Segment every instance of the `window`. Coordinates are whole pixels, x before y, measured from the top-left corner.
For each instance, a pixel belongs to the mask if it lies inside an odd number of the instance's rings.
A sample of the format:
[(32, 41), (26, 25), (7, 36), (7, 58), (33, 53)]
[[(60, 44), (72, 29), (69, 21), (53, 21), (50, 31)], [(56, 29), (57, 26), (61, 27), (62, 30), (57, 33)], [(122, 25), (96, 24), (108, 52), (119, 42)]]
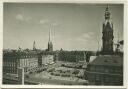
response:
[(95, 67), (93, 66), (91, 66), (90, 69), (90, 71), (95, 71)]
[(113, 60), (114, 63), (117, 63), (117, 60)]
[(104, 62), (108, 62), (108, 60), (106, 58)]
[(109, 82), (109, 76), (105, 76), (104, 79), (105, 82)]
[(109, 71), (109, 69), (105, 69), (105, 72), (108, 73)]
[(96, 82), (97, 81), (101, 80), (100, 79), (100, 76), (99, 75), (95, 75)]

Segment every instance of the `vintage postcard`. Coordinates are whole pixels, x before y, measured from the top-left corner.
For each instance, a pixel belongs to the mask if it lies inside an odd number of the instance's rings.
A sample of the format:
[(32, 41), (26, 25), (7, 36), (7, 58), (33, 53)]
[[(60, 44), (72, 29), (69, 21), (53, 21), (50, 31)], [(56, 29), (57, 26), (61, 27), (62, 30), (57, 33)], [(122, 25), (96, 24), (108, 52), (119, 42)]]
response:
[(113, 3), (109, 2), (101, 3), (94, 2), (88, 3), (84, 2), (74, 2), (70, 3), (64, 2), (62, 3), (52, 2), (3, 2), (3, 38), (2, 61), (2, 86), (15, 85), (19, 85), (26, 86), (30, 85), (49, 86), (49, 85), (58, 86), (62, 85), (65, 86), (117, 86), (125, 86), (125, 58), (124, 50), (125, 32), (124, 27), (125, 29), (124, 12), (125, 12), (124, 7), (125, 7), (124, 3)]

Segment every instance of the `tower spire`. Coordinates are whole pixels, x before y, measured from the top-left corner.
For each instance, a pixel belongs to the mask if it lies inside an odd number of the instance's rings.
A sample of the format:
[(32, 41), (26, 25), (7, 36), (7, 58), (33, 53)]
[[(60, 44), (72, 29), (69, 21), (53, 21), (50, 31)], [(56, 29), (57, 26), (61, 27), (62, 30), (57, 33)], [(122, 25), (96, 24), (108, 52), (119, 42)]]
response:
[(109, 20), (110, 18), (109, 6), (108, 3), (105, 11), (105, 20)]
[(109, 5), (108, 3), (106, 9), (108, 10), (109, 9)]
[(103, 24), (103, 29), (102, 34), (103, 32), (102, 39), (102, 48), (103, 46), (102, 53), (104, 54), (108, 54), (106, 55), (111, 54), (109, 55), (113, 54), (113, 38), (114, 40), (113, 31), (113, 24), (110, 19), (109, 5), (108, 4), (105, 10), (105, 22)]
[(51, 39), (51, 25), (49, 31), (49, 36), (48, 47), (48, 51), (51, 51), (49, 52), (53, 51), (53, 45)]
[(35, 44), (35, 40), (33, 43), (33, 50), (36, 50)]

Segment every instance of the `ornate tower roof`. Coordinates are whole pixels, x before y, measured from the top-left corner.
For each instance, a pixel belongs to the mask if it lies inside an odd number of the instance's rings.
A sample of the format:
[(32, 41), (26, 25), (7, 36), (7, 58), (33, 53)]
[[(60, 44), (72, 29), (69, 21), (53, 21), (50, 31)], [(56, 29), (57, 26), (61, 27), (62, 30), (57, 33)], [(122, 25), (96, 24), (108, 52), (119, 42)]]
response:
[(109, 19), (108, 20), (111, 18), (110, 17), (109, 6), (108, 4), (105, 11), (105, 20)]
[(109, 6), (108, 4), (105, 10), (105, 22), (103, 23), (103, 27), (108, 27), (113, 28), (113, 22), (111, 20), (110, 14), (111, 16), (111, 14), (109, 10)]

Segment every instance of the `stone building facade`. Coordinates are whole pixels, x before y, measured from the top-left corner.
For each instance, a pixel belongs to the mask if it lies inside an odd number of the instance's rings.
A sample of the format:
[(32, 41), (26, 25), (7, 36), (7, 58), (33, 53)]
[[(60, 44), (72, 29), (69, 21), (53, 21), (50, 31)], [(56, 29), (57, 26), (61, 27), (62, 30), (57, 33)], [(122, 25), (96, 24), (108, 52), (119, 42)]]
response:
[(89, 63), (87, 69), (87, 73), (90, 86), (91, 85), (121, 85), (122, 87), (123, 83), (123, 58), (119, 56), (115, 55), (117, 56), (112, 55), (114, 56), (110, 55), (99, 55), (101, 56), (97, 56), (94, 60)]
[(17, 51), (13, 51), (9, 52), (3, 53), (3, 71), (4, 73), (17, 74), (18, 67), (19, 68), (24, 68), (26, 74), (27, 73), (37, 71), (38, 67), (38, 56), (36, 52), (32, 51), (28, 52), (24, 51), (25, 52)]
[(58, 54), (58, 60), (61, 61), (74, 62), (84, 61), (88, 61), (88, 55), (86, 54), (90, 54), (88, 52), (84, 51), (60, 51)]

